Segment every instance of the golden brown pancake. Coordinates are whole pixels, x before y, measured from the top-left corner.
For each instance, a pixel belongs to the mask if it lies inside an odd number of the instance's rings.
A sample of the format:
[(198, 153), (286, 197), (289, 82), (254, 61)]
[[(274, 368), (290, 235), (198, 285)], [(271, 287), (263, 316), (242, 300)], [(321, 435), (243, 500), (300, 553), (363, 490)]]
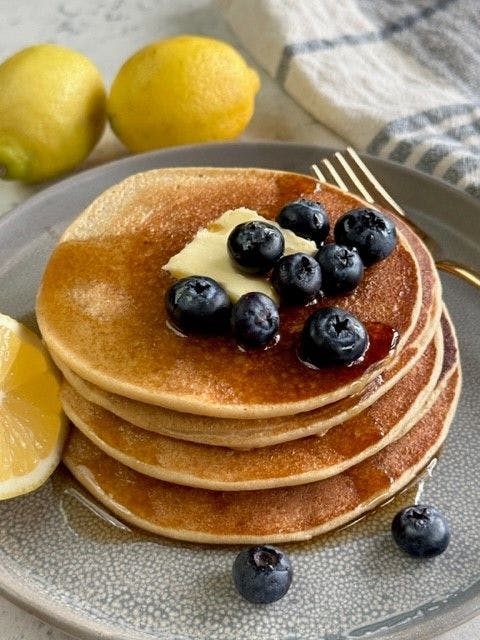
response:
[(67, 382), (62, 385), (61, 399), (65, 412), (74, 425), (97, 446), (107, 454), (140, 473), (170, 482), (209, 489), (228, 491), (262, 489), (314, 482), (339, 473), (373, 454), (405, 433), (416, 421), (438, 380), (443, 360), (443, 338), (441, 329), (413, 369), (375, 403), (352, 419), (332, 428), (322, 437), (315, 436), (248, 451), (234, 451), (230, 449), (176, 440), (138, 428), (83, 398)]
[(125, 521), (154, 533), (182, 540), (213, 543), (271, 543), (307, 539), (343, 525), (384, 502), (408, 484), (430, 460), (442, 444), (454, 414), (459, 394), (461, 377), (456, 348), (454, 342), (446, 346), (442, 378), (436, 390), (433, 404), (407, 433), (371, 457), (339, 474), (318, 482), (281, 488), (251, 491), (221, 492), (172, 484), (140, 474), (105, 454), (78, 430), (74, 428), (64, 456), (65, 463), (76, 478), (101, 502)]
[(82, 379), (55, 357), (55, 361), (67, 380), (81, 396), (139, 427), (175, 438), (212, 445), (244, 449), (267, 446), (315, 434), (321, 435), (333, 426), (350, 419), (369, 406), (401, 379), (417, 361), (430, 341), (439, 322), (442, 307), (440, 282), (430, 255), (421, 242), (412, 232), (406, 229), (405, 233), (416, 255), (421, 269), (422, 289), (422, 305), (418, 321), (405, 347), (391, 367), (368, 384), (362, 392), (312, 411), (290, 416), (256, 420), (212, 418), (173, 411), (106, 392)]
[[(160, 268), (191, 239), (199, 229), (226, 210), (242, 206), (251, 208), (272, 219), (284, 203), (301, 196), (314, 198), (326, 205), (332, 222), (362, 201), (326, 185), (321, 187), (313, 178), (284, 172), (255, 169), (204, 169), (160, 169), (133, 176), (104, 193), (68, 228), (51, 257), (44, 274), (37, 301), (37, 316), (41, 332), (52, 354), (86, 380), (110, 392), (182, 412), (221, 417), (249, 419), (287, 415), (311, 410), (359, 392), (391, 363), (386, 356), (392, 328), (400, 332), (399, 351), (403, 348), (417, 323), (422, 295), (419, 266), (403, 234), (389, 258), (369, 268), (362, 283), (351, 295), (321, 300), (316, 306), (335, 304), (355, 313), (362, 321), (383, 327), (377, 334), (371, 325), (372, 345), (363, 362), (355, 366), (313, 371), (299, 361), (295, 349), (304, 320), (316, 307), (282, 309), (280, 342), (275, 348), (247, 353), (240, 352), (230, 337), (179, 337), (166, 326), (164, 296), (173, 279)], [(261, 371), (261, 385), (256, 382)]]

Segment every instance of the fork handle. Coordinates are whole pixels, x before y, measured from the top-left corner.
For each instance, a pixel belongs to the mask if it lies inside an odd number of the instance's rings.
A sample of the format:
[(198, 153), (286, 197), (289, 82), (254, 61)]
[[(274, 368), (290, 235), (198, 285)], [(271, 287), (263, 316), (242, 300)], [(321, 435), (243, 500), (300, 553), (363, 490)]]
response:
[(457, 276), (475, 287), (480, 289), (480, 273), (470, 268), (453, 261), (445, 260), (435, 262), (437, 269)]

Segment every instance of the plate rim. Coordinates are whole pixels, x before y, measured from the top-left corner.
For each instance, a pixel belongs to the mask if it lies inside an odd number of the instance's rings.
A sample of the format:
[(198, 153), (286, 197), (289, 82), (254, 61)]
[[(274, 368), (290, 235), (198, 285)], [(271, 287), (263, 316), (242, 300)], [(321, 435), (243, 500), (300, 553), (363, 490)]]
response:
[[(175, 156), (201, 152), (212, 153), (228, 150), (232, 153), (236, 148), (263, 149), (275, 149), (278, 154), (294, 149), (299, 153), (307, 154), (319, 149), (319, 157), (336, 150), (319, 144), (305, 144), (288, 141), (259, 140), (223, 143), (222, 142), (179, 146), (123, 157), (67, 177), (51, 184), (0, 216), (0, 235), (12, 220), (23, 213), (42, 205), (43, 201), (64, 193), (69, 187), (80, 188), (82, 184), (99, 178), (118, 168), (132, 166), (132, 174), (140, 170), (134, 168), (143, 163), (152, 164), (151, 169), (155, 168), (155, 163)], [(0, 594), (8, 600), (43, 621), (73, 636), (87, 640), (144, 640), (156, 637), (168, 640), (168, 635), (156, 636), (146, 633), (126, 632), (111, 622), (98, 622), (68, 606), (55, 603), (45, 593), (29, 585), (18, 583), (14, 572), (0, 565)], [(379, 636), (375, 633), (372, 637), (380, 637), (386, 640), (433, 640), (440, 633), (445, 633), (474, 618), (480, 611), (480, 593), (475, 593), (471, 596), (465, 596), (461, 603), (449, 606), (446, 611), (432, 614), (413, 624), (405, 623)], [(359, 154), (366, 160), (378, 166), (385, 165), (391, 172), (414, 178), (464, 201), (469, 206), (480, 210), (480, 202), (469, 194), (437, 178), (389, 160), (366, 154)]]
[[(223, 142), (215, 142), (203, 144), (179, 145), (136, 154), (131, 154), (99, 165), (59, 179), (48, 184), (38, 192), (32, 195), (22, 202), (0, 215), (0, 229), (6, 221), (20, 213), (24, 209), (35, 205), (55, 193), (59, 189), (87, 181), (93, 176), (100, 175), (107, 172), (113, 167), (120, 167), (155, 158), (182, 153), (196, 152), (202, 149), (206, 151), (223, 149), (248, 148), (281, 148), (313, 151), (315, 149), (321, 149), (321, 156), (336, 152), (337, 148), (315, 144), (305, 144), (292, 141), (268, 140), (259, 140), (257, 141)], [(442, 180), (435, 176), (421, 172), (417, 169), (390, 160), (362, 152), (358, 154), (363, 158), (374, 163), (387, 166), (392, 170), (407, 174), (431, 184), (431, 186), (445, 190), (462, 199), (474, 207), (480, 207), (480, 203), (478, 199), (461, 189)]]

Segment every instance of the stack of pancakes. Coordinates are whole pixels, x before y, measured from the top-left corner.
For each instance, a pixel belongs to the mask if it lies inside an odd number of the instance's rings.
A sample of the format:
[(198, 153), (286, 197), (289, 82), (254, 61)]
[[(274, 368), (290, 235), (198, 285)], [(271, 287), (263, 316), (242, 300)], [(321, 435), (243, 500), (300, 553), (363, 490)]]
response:
[[(323, 299), (311, 306), (281, 309), (280, 343), (269, 349), (243, 352), (230, 337), (181, 336), (167, 324), (164, 296), (173, 279), (161, 268), (193, 238), (197, 231), (229, 209), (247, 207), (272, 220), (285, 203), (303, 196), (324, 203), (333, 225), (338, 217), (361, 202), (357, 198), (305, 176), (268, 169), (158, 169), (131, 177), (102, 194), (69, 226), (49, 259), (38, 295), (37, 316), (42, 335), (63, 376), (62, 405), (74, 425), (63, 460), (80, 483), (122, 519), (149, 531), (184, 540), (218, 543), (251, 543), (302, 540), (343, 525), (385, 501), (409, 483), (432, 458), (444, 440), (457, 403), (461, 377), (454, 329), (442, 304), (440, 283), (428, 250), (406, 224), (397, 217), (398, 245), (387, 259), (367, 269), (364, 280), (352, 294)], [(370, 348), (361, 364), (314, 370), (297, 358), (296, 346), (305, 318), (318, 307), (333, 304), (354, 313), (372, 329)], [(384, 340), (396, 332), (399, 338), (394, 347)]]

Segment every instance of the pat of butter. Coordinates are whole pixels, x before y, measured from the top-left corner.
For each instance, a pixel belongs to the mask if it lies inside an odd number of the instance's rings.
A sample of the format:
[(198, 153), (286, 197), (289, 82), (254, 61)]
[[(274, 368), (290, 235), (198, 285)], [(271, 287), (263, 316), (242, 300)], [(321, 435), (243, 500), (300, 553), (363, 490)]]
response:
[(227, 249), (227, 240), (230, 233), (238, 224), (254, 220), (267, 222), (279, 228), (284, 236), (285, 244), (285, 255), (301, 252), (313, 255), (317, 249), (314, 242), (300, 237), (291, 231), (281, 228), (278, 224), (259, 215), (254, 211), (243, 207), (225, 212), (205, 228), (199, 230), (193, 240), (183, 248), (180, 252), (173, 256), (163, 268), (168, 271), (177, 279), (197, 275), (207, 276), (214, 279), (224, 287), (233, 302), (246, 293), (254, 291), (263, 293), (278, 301), (276, 293), (268, 280), (263, 276), (250, 275), (237, 270), (230, 260)]

